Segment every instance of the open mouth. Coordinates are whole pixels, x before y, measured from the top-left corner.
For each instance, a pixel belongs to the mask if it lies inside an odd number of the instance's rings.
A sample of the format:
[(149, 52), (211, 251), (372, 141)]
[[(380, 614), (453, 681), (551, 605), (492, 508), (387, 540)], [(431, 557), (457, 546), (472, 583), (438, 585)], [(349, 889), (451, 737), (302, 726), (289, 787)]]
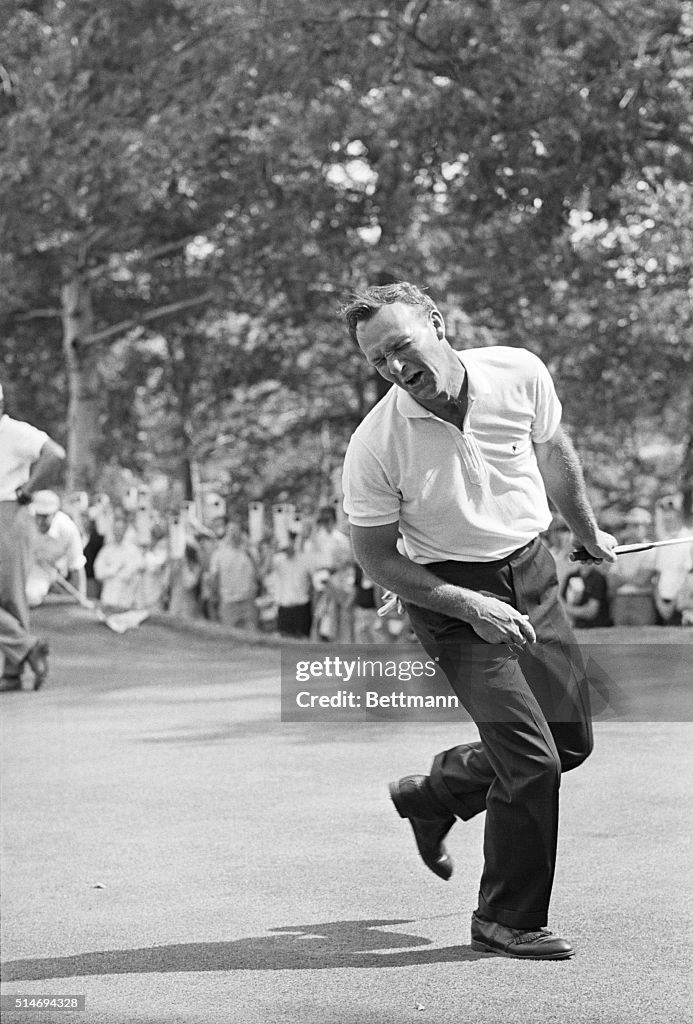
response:
[(404, 382), (407, 387), (416, 387), (422, 380), (424, 375), (423, 371), (418, 371), (407, 378), (406, 378)]

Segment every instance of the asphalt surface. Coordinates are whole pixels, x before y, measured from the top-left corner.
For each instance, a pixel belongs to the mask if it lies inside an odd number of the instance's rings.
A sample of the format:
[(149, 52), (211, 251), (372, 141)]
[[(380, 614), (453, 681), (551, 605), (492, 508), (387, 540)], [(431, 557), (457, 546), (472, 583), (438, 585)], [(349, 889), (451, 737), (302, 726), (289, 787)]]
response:
[(595, 724), (596, 751), (583, 766), (563, 779), (559, 859), (550, 926), (573, 941), (578, 954), (570, 961), (528, 963), (475, 953), (469, 947), (469, 923), (480, 873), (483, 819), (457, 824), (448, 840), (456, 871), (448, 884), (431, 875), (417, 858), (408, 824), (397, 817), (387, 796), (387, 781), (402, 774), (427, 770), (434, 752), (475, 736), (473, 725), (453, 721), (283, 722), (279, 719), (279, 648), (245, 644), (212, 628), (183, 631), (155, 621), (119, 637), (78, 608), (41, 608), (35, 622), (52, 642), (52, 676), (44, 691), (0, 694), (2, 754), (2, 991), (4, 995), (86, 995), (86, 1011), (6, 1011), (2, 1022), (240, 1024), (379, 1024), (403, 1022), (473, 1024), (682, 1024), (693, 1019), (690, 974), (693, 726), (682, 709), (693, 674), (693, 631), (658, 631), (627, 650), (610, 649), (605, 672), (631, 704), (621, 719), (607, 706)]

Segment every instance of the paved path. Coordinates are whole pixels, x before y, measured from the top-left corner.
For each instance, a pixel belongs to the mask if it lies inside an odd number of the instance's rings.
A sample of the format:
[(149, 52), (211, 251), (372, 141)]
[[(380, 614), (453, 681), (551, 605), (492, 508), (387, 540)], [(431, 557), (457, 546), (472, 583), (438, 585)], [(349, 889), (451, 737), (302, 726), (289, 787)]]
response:
[[(3, 1022), (57, 1021), (84, 1024), (271, 1024), (288, 1021), (300, 1024), (467, 1024), (680, 1024), (691, 1019), (690, 961), (693, 726), (688, 722), (600, 721), (594, 756), (564, 780), (560, 850), (551, 925), (572, 939), (579, 953), (570, 963), (527, 963), (475, 954), (469, 948), (469, 922), (481, 866), (482, 819), (456, 826), (449, 843), (457, 867), (450, 883), (439, 881), (418, 862), (408, 828), (390, 806), (385, 783), (403, 772), (427, 770), (432, 752), (474, 735), (471, 725), (447, 722), (285, 723), (279, 722), (279, 651), (150, 623), (119, 638), (78, 609), (46, 608), (37, 616), (55, 651), (52, 682), (41, 693), (2, 694), (3, 994), (86, 994), (86, 1013), (6, 1012)], [(667, 670), (667, 646), (630, 685), (644, 691)]]

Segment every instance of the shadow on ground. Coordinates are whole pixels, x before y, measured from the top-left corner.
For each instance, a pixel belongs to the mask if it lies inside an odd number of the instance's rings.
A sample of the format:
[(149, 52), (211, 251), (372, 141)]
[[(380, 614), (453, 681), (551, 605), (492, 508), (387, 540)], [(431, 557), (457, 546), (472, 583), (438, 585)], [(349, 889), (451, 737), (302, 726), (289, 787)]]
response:
[(481, 959), (485, 954), (474, 953), (469, 946), (422, 949), (410, 947), (431, 946), (431, 940), (422, 936), (378, 930), (383, 927), (413, 923), (407, 920), (375, 919), (321, 923), (274, 928), (271, 936), (249, 937), (227, 942), (207, 942), (91, 952), (62, 957), (27, 959), (5, 962), (2, 968), (3, 982), (13, 982), (95, 975), (250, 970), (310, 970), (334, 968), (364, 968), (395, 967)]

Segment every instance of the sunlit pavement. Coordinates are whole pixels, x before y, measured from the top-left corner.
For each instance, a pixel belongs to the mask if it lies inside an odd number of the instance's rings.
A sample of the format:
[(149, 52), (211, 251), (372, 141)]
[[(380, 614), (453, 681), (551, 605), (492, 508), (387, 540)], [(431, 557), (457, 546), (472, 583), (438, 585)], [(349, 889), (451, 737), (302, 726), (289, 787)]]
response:
[[(394, 1022), (526, 1022), (530, 1024), (679, 1024), (690, 1012), (693, 726), (688, 721), (597, 721), (595, 752), (586, 764), (563, 780), (559, 861), (550, 926), (573, 941), (578, 955), (566, 963), (525, 963), (471, 952), (469, 923), (481, 867), (482, 819), (456, 826), (448, 840), (456, 871), (448, 884), (435, 877), (418, 861), (408, 825), (399, 819), (387, 797), (387, 781), (407, 772), (427, 771), (433, 752), (474, 736), (473, 726), (451, 722), (281, 723), (279, 715), (279, 649), (245, 645), (211, 629), (182, 632), (156, 621), (119, 637), (78, 608), (49, 607), (35, 619), (52, 644), (52, 676), (44, 691), (0, 694), (2, 731), (2, 827), (3, 995), (86, 995), (86, 1012), (5, 1012), (3, 1022), (194, 1022), (390, 1024)], [(647, 693), (667, 673), (669, 631), (659, 631), (657, 652), (634, 679), (632, 658), (623, 685)], [(693, 639), (691, 630), (670, 633), (676, 642)]]

